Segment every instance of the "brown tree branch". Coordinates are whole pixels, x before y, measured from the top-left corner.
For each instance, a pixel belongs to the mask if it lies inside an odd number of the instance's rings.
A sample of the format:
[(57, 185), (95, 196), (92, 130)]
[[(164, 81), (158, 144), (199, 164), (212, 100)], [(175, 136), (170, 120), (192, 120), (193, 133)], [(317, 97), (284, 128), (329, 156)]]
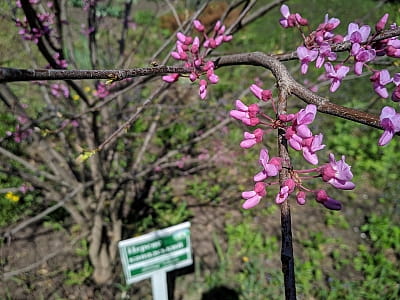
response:
[(293, 78), (284, 65), (280, 61), (273, 57), (260, 52), (255, 52), (251, 53), (246, 53), (223, 56), (214, 60), (216, 68), (235, 65), (250, 65), (261, 66), (270, 70), (273, 74), (279, 86), (283, 82), (288, 85), (288, 93), (295, 95), (308, 104), (313, 104), (317, 106), (318, 111), (353, 121), (379, 129), (383, 129), (380, 125), (378, 116), (332, 103), (329, 99), (316, 95), (295, 80)]
[(71, 80), (94, 79), (105, 79), (113, 81), (117, 81), (129, 78), (151, 75), (162, 75), (170, 73), (174, 73), (187, 74), (191, 72), (190, 69), (182, 67), (166, 66), (160, 66), (156, 67), (150, 67), (130, 69), (110, 70), (71, 70), (49, 69), (26, 69), (4, 68), (0, 68), (0, 83), (6, 82), (25, 81), (48, 80)]

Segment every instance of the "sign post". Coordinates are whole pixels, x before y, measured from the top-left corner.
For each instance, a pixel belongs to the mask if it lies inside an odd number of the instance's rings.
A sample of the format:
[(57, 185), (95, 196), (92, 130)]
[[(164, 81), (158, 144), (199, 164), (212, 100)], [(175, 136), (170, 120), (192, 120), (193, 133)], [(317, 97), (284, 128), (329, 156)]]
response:
[(170, 227), (126, 240), (120, 241), (118, 246), (127, 285), (151, 277), (152, 282), (153, 300), (168, 300), (166, 272), (191, 265), (193, 262), (192, 257), (190, 237), (190, 222), (186, 222), (181, 224)]

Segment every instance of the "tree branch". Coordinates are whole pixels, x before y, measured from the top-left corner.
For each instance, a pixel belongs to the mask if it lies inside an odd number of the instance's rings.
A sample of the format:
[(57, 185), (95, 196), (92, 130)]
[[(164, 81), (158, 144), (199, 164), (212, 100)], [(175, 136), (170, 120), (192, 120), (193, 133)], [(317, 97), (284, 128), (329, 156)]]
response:
[(189, 69), (183, 67), (163, 66), (156, 67), (151, 67), (130, 69), (112, 70), (71, 70), (49, 69), (26, 69), (4, 68), (0, 68), (0, 83), (7, 82), (24, 81), (47, 80), (71, 80), (94, 79), (106, 79), (116, 81), (128, 78), (150, 75), (161, 75), (171, 73), (187, 74), (191, 72)]

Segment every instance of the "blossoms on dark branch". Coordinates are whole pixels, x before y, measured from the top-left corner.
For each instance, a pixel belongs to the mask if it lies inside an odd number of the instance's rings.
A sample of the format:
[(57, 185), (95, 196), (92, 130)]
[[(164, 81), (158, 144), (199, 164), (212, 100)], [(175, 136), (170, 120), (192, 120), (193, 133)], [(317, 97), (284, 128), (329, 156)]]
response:
[[(219, 79), (217, 75), (214, 72), (214, 66), (213, 62), (204, 60), (207, 53), (207, 49), (215, 49), (223, 43), (228, 42), (232, 39), (232, 35), (225, 35), (225, 27), (219, 20), (215, 26), (212, 35), (208, 36), (205, 32), (205, 26), (198, 20), (193, 20), (193, 26), (195, 30), (202, 34), (204, 41), (201, 45), (199, 36), (191, 37), (179, 32), (177, 34), (176, 51), (171, 52), (172, 57), (177, 60), (183, 61), (185, 67), (191, 69), (191, 73), (188, 78), (193, 82), (200, 78), (200, 77), (205, 74), (207, 79), (201, 79), (199, 82), (199, 95), (201, 99), (205, 99), (207, 92), (207, 87), (208, 83), (214, 84), (218, 83)], [(176, 82), (181, 74), (170, 74), (162, 77), (163, 80), (169, 83)]]
[(380, 117), (380, 125), (384, 128), (384, 132), (381, 136), (378, 142), (378, 146), (383, 146), (390, 142), (391, 139), (393, 138), (394, 134), (400, 131), (400, 114), (398, 113), (391, 107), (386, 106), (382, 109)]

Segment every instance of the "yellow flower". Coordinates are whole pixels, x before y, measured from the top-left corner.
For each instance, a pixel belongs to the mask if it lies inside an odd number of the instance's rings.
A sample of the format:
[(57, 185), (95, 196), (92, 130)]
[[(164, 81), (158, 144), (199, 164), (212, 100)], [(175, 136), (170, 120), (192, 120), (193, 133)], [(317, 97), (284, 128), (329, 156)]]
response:
[(86, 86), (85, 86), (84, 89), (85, 92), (88, 93), (93, 90), (90, 88), (92, 87)]
[(18, 202), (20, 200), (20, 196), (17, 195), (11, 192), (7, 192), (5, 196), (5, 198), (13, 202)]
[(78, 101), (80, 99), (79, 95), (75, 94), (72, 96), (72, 98), (74, 101)]
[(247, 256), (243, 256), (242, 259), (242, 261), (246, 263), (249, 262), (249, 258)]

